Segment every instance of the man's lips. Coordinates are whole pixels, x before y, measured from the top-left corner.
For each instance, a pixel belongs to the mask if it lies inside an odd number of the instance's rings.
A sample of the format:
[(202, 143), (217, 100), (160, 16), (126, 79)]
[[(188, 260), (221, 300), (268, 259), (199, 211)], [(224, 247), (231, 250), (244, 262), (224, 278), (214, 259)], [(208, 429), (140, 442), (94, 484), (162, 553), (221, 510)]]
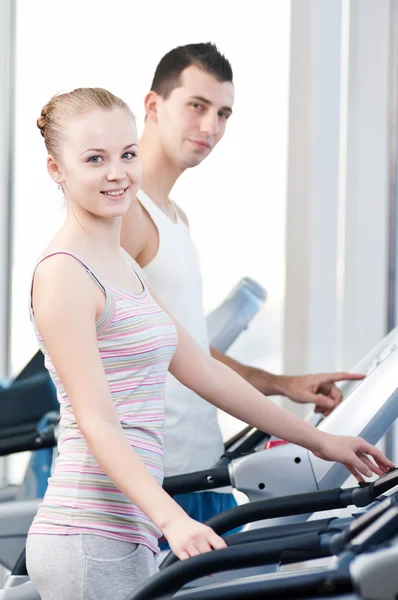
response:
[(189, 139), (190, 142), (202, 148), (211, 149), (211, 145), (207, 142), (201, 140)]

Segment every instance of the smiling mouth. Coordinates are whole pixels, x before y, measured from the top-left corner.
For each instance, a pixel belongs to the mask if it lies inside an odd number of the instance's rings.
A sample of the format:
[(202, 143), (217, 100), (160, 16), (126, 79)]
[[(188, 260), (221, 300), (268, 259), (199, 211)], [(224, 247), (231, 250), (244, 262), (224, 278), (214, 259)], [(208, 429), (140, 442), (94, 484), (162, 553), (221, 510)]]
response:
[(114, 190), (105, 191), (101, 191), (102, 194), (108, 197), (113, 199), (117, 199), (123, 196), (127, 190), (129, 186), (125, 187), (127, 188), (123, 188)]

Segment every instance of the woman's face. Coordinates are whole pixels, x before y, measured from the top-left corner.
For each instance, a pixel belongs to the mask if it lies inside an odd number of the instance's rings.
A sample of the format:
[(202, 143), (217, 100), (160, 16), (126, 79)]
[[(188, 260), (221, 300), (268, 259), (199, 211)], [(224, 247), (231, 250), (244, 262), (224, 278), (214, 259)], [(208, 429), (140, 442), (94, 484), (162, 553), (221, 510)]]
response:
[(65, 136), (61, 144), (58, 165), (59, 179), (68, 203), (83, 212), (102, 218), (123, 216), (136, 196), (141, 180), (141, 164), (139, 156), (138, 135), (133, 116), (125, 109), (117, 107), (110, 109), (96, 109), (78, 116), (72, 117), (66, 124)]

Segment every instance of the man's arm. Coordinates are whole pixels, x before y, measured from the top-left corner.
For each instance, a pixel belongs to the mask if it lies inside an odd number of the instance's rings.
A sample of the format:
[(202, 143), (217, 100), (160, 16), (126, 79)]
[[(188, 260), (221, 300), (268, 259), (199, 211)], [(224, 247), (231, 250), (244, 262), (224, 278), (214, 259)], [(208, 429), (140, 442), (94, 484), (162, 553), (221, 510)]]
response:
[(265, 395), (275, 395), (280, 393), (277, 389), (277, 382), (278, 376), (260, 369), (244, 365), (236, 360), (210, 347), (212, 357), (228, 366), (242, 377), (249, 383), (259, 391), (260, 391)]
[(231, 368), (264, 395), (283, 395), (299, 403), (312, 403), (316, 405), (316, 411), (327, 415), (342, 401), (342, 395), (335, 382), (349, 380), (353, 381), (363, 379), (365, 375), (342, 372), (313, 374), (301, 376), (294, 376), (276, 375), (258, 368), (243, 365), (234, 359), (211, 348), (211, 356)]

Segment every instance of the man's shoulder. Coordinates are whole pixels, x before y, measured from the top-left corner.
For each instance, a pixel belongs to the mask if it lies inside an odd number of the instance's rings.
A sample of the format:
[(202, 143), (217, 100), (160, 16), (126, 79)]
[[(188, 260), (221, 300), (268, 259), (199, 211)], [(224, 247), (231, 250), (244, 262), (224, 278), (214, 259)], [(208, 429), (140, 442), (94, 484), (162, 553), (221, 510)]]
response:
[(186, 214), (182, 209), (177, 203), (173, 201), (173, 203), (178, 214), (178, 215), (181, 219), (186, 225), (189, 229), (189, 222), (188, 218)]

